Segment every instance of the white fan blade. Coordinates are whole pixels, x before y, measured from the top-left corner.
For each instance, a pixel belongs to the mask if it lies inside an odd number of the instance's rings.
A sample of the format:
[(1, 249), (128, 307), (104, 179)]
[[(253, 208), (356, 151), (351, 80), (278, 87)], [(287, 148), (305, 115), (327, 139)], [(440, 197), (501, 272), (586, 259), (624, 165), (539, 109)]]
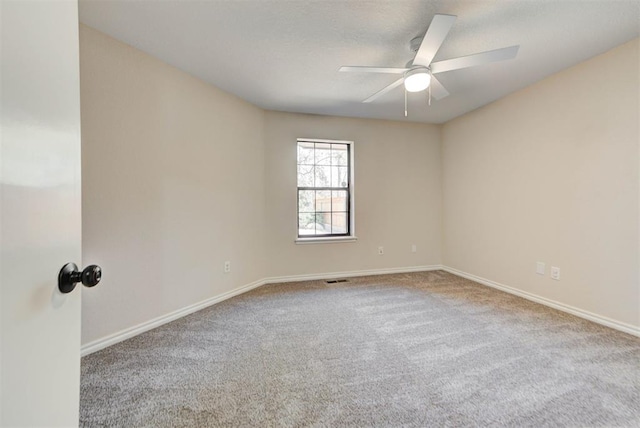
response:
[(339, 69), (340, 72), (360, 72), (379, 73), (398, 74), (402, 74), (410, 69), (404, 68), (382, 67), (355, 66), (344, 66)]
[(519, 45), (494, 50), (452, 59), (432, 63), (430, 67), (432, 74), (440, 73), (455, 70), (476, 66), (498, 61), (507, 60), (515, 58), (518, 52)]
[(414, 59), (412, 64), (416, 65), (429, 66), (442, 44), (448, 34), (456, 19), (456, 16), (450, 15), (436, 14), (428, 28)]
[(390, 91), (395, 88), (403, 84), (404, 78), (401, 78), (387, 86), (373, 95), (363, 101), (363, 103), (367, 103), (371, 102)]
[(431, 86), (431, 95), (434, 99), (439, 100), (448, 96), (450, 94), (449, 93), (443, 85), (433, 76), (432, 75), (430, 84)]

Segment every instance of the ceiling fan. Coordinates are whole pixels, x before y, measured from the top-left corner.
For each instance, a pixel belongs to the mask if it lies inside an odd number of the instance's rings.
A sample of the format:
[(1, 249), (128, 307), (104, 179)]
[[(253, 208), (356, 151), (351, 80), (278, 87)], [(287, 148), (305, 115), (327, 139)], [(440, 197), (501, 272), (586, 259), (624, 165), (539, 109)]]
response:
[(407, 115), (406, 106), (406, 92), (418, 92), (429, 88), (429, 102), (432, 95), (437, 101), (449, 95), (449, 93), (444, 87), (433, 75), (440, 73), (471, 67), (493, 62), (511, 59), (515, 58), (519, 49), (518, 45), (436, 62), (432, 62), (435, 56), (454, 23), (457, 17), (453, 15), (436, 14), (432, 20), (424, 36), (411, 40), (410, 47), (412, 51), (416, 52), (414, 59), (408, 63), (405, 68), (388, 67), (344, 66), (338, 70), (342, 72), (357, 72), (402, 74), (403, 76), (363, 101), (365, 103), (371, 102), (404, 83), (405, 93), (405, 116)]

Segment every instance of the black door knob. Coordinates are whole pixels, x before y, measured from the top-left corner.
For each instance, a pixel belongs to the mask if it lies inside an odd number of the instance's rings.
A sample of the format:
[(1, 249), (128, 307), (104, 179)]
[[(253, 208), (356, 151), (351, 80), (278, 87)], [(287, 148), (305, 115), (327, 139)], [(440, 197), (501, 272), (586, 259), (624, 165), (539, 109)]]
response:
[(100, 267), (96, 265), (92, 265), (88, 266), (81, 272), (78, 271), (78, 267), (73, 263), (67, 263), (60, 271), (58, 278), (58, 288), (63, 293), (67, 293), (72, 292), (78, 282), (82, 282), (82, 284), (88, 287), (92, 287), (96, 285), (100, 282), (102, 273)]

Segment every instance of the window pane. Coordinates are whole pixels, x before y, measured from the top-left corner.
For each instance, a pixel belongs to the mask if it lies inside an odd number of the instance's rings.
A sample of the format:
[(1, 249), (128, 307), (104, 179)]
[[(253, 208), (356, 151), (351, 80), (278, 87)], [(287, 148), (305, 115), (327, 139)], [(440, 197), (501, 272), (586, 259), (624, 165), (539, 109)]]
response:
[(316, 234), (331, 234), (332, 229), (331, 224), (332, 217), (331, 213), (316, 213)]
[(347, 191), (332, 191), (332, 211), (342, 211), (347, 212)]
[(298, 165), (298, 187), (314, 187), (314, 174), (315, 170), (313, 166), (303, 165)]
[(314, 164), (314, 143), (302, 142), (298, 142), (298, 164), (305, 164), (310, 165)]
[(348, 168), (343, 167), (331, 166), (331, 186), (334, 187), (344, 187), (344, 188), (348, 187), (348, 179), (347, 174)]
[(331, 187), (331, 166), (315, 166), (315, 182), (314, 187)]
[(348, 174), (348, 167), (332, 167), (332, 187), (340, 187), (344, 188), (348, 187), (348, 183), (349, 179)]
[(311, 190), (298, 190), (298, 213), (311, 213), (315, 212), (315, 191)]
[(331, 213), (320, 213), (316, 214), (312, 213), (301, 213), (299, 216), (299, 228), (298, 235), (326, 235), (331, 234)]
[(348, 166), (348, 146), (345, 144), (332, 144), (332, 165)]
[(300, 235), (316, 235), (315, 222), (315, 213), (299, 213), (298, 226), (299, 229), (298, 234)]
[(346, 234), (348, 229), (347, 224), (347, 212), (339, 213), (334, 212), (332, 215), (332, 234)]
[(316, 143), (315, 148), (315, 165), (331, 165), (331, 144), (320, 143)]
[(315, 206), (317, 212), (331, 212), (331, 191), (316, 191), (316, 199), (315, 197), (316, 208)]

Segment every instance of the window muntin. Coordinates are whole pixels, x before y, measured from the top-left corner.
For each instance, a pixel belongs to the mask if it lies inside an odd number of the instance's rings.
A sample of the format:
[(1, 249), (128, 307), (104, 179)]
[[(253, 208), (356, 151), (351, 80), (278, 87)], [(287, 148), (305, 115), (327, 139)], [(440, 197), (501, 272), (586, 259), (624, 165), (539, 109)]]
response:
[(347, 237), (352, 235), (352, 200), (352, 146), (350, 142), (330, 141), (298, 140), (297, 185), (298, 238), (330, 237)]

